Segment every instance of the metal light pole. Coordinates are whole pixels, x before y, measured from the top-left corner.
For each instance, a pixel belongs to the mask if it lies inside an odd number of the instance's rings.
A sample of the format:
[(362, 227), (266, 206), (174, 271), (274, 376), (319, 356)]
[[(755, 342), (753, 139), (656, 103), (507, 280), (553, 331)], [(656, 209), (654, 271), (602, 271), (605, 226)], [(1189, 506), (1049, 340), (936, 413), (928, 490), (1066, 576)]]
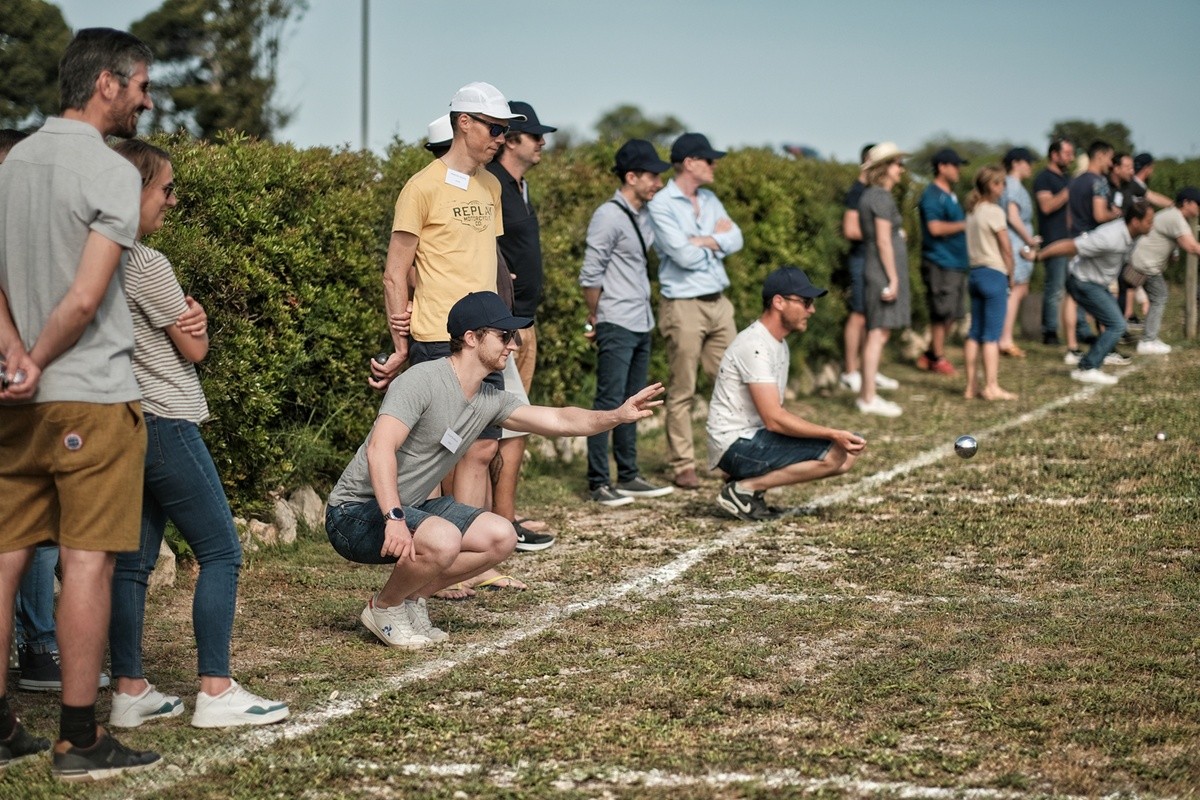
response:
[(361, 145), (363, 150), (369, 149), (368, 143), (369, 99), (369, 0), (362, 0), (362, 15), (361, 24), (362, 32), (361, 51), (362, 55), (361, 68)]

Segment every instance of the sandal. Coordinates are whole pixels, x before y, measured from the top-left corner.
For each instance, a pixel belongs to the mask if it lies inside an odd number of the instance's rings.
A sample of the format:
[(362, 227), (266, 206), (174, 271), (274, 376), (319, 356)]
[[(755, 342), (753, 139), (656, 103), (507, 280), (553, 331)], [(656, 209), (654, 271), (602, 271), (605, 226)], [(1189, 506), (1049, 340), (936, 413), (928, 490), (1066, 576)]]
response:
[(475, 589), (487, 589), (493, 591), (504, 589), (509, 589), (517, 591), (523, 591), (528, 588), (525, 584), (509, 575), (498, 575), (493, 577), (485, 579), (475, 584)]
[(433, 597), (438, 599), (452, 601), (461, 601), (469, 599), (476, 594), (475, 590), (463, 582), (458, 582), (439, 591), (434, 593)]

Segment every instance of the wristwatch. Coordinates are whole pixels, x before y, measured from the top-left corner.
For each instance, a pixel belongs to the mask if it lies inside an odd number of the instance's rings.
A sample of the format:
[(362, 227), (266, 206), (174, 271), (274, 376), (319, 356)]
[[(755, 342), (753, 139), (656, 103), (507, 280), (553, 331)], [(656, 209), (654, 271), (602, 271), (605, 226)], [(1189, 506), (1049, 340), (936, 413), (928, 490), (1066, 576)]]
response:
[(402, 507), (397, 506), (384, 514), (386, 520), (396, 520), (403, 521), (405, 517)]

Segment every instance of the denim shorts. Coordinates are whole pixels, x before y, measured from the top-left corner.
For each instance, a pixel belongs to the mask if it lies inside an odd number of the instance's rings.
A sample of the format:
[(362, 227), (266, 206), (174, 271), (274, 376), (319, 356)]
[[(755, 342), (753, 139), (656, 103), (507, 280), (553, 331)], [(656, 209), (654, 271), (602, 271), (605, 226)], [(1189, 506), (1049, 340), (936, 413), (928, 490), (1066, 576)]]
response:
[[(361, 503), (350, 503), (329, 507), (326, 516), (326, 530), (330, 541), (335, 550), (346, 559), (355, 563), (372, 564), (396, 563), (397, 558), (393, 556), (383, 557), (381, 553), (384, 541), (385, 519), (382, 511), (375, 500)], [(437, 497), (414, 506), (403, 506), (408, 527), (415, 534), (423, 522), (432, 516), (447, 520), (464, 534), (483, 511), (477, 508), (456, 502), (452, 497)]]
[(833, 444), (830, 439), (789, 437), (763, 429), (750, 438), (739, 438), (729, 446), (718, 463), (718, 467), (730, 475), (733, 481), (756, 477), (805, 461), (820, 461), (827, 455)]

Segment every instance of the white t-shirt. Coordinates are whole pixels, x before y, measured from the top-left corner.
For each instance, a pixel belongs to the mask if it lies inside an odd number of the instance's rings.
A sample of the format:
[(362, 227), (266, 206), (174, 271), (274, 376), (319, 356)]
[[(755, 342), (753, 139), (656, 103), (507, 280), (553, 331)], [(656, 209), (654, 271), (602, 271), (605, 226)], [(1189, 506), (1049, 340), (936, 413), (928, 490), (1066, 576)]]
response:
[(716, 378), (707, 421), (709, 468), (714, 469), (729, 446), (739, 438), (750, 438), (765, 427), (750, 394), (749, 384), (775, 383), (782, 404), (790, 362), (790, 355), (786, 343), (775, 338), (760, 321), (756, 320), (738, 335), (725, 351)]

